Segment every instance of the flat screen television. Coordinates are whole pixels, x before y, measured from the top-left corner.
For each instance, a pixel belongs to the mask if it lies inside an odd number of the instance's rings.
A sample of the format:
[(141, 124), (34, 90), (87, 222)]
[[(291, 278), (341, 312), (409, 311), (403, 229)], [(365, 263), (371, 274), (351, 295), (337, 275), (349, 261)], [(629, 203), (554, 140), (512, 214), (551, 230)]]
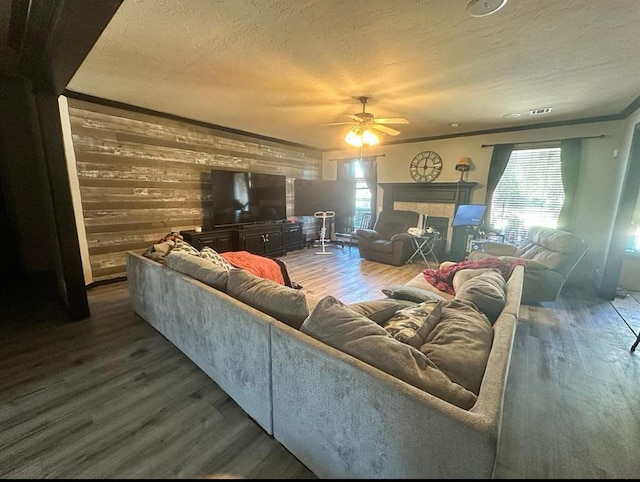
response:
[(211, 176), (213, 207), (213, 226), (220, 226), (234, 224), (279, 221), (286, 219), (286, 176), (252, 172), (212, 169)]
[(356, 183), (352, 180), (310, 180), (296, 179), (294, 182), (294, 216), (313, 216), (315, 212), (330, 211), (335, 212), (336, 217), (340, 217), (353, 216), (355, 212), (355, 195)]
[(486, 209), (486, 205), (459, 205), (457, 209), (452, 223), (452, 227), (467, 226), (481, 226)]

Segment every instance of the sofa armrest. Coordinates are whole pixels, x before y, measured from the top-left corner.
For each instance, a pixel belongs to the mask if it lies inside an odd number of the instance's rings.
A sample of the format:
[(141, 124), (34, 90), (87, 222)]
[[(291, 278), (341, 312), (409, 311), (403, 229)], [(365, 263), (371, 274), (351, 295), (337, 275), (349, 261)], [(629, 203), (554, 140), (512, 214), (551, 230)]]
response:
[(373, 240), (380, 239), (379, 233), (372, 229), (358, 229), (356, 232), (359, 239)]

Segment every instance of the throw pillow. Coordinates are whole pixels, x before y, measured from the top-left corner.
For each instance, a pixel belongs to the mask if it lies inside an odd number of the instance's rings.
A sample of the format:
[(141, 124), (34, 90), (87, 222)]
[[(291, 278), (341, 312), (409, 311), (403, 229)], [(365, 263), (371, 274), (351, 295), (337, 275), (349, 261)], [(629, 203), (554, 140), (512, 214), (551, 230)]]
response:
[(166, 257), (166, 265), (170, 268), (190, 276), (216, 289), (226, 292), (229, 275), (228, 271), (213, 264), (204, 258), (194, 256), (184, 251), (176, 251), (172, 250)]
[(395, 300), (376, 300), (372, 301), (367, 301), (355, 303), (347, 305), (349, 308), (379, 324), (382, 324), (388, 321), (391, 317), (395, 315), (398, 310), (399, 310), (405, 307)]
[(499, 272), (491, 270), (469, 279), (462, 284), (456, 292), (455, 299), (468, 301), (474, 304), (480, 312), (484, 313), (492, 324), (494, 323), (504, 308), (506, 301), (505, 280)]
[(420, 351), (425, 355), (454, 382), (464, 387), (477, 395), (479, 391), (492, 345), (493, 339), (493, 329), (486, 316), (475, 309), (474, 304), (461, 300), (450, 300), (443, 304), (440, 320), (428, 336), (424, 344), (420, 347)]
[(406, 285), (390, 285), (385, 287), (381, 290), (383, 294), (390, 298), (395, 299), (412, 301), (418, 303), (429, 300), (444, 300), (443, 297), (431, 291)]
[(309, 314), (309, 310), (304, 292), (282, 285), (270, 280), (258, 277), (243, 269), (234, 269), (229, 272), (229, 278), (227, 286), (227, 294), (285, 323), (298, 330)]
[(397, 340), (412, 346), (418, 348), (422, 345), (428, 335), (439, 321), (443, 303), (441, 300), (429, 300), (421, 303), (415, 307), (405, 308), (401, 309), (382, 326)]
[(332, 296), (326, 296), (320, 300), (302, 325), (300, 331), (324, 343), (409, 384), (464, 409), (470, 409), (477, 399), (476, 395), (459, 385), (454, 383), (432, 362), (418, 350), (393, 338), (387, 331), (375, 322), (356, 312)]
[(217, 266), (221, 268), (226, 270), (227, 272), (235, 268), (226, 259), (214, 250), (208, 246), (204, 246), (200, 253), (200, 257), (208, 260)]
[(185, 241), (179, 238), (175, 238), (175, 244), (171, 251), (174, 252), (185, 252), (192, 255), (196, 256), (200, 256), (200, 252), (194, 247)]

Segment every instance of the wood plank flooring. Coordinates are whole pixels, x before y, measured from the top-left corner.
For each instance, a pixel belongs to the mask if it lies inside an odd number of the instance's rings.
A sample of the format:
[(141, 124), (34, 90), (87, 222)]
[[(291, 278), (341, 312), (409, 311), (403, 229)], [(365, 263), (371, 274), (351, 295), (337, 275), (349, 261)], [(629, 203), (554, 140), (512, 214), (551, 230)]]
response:
[[(89, 289), (91, 318), (77, 322), (69, 321), (49, 280), (34, 279), (2, 285), (0, 340), (0, 478), (199, 478), (213, 476), (252, 478), (317, 478), (308, 469), (258, 426), (198, 368), (130, 309), (126, 280)], [(599, 299), (588, 289), (571, 288), (557, 302), (522, 307), (507, 386), (496, 478), (637, 478), (640, 471), (640, 352), (629, 352), (640, 324), (640, 294), (611, 302)], [(382, 286), (407, 282), (425, 267), (421, 263), (395, 267), (360, 259), (356, 249), (329, 247), (330, 255), (316, 255), (317, 248), (293, 252), (282, 258), (288, 264), (292, 279), (314, 296), (334, 295), (347, 303), (382, 297)]]

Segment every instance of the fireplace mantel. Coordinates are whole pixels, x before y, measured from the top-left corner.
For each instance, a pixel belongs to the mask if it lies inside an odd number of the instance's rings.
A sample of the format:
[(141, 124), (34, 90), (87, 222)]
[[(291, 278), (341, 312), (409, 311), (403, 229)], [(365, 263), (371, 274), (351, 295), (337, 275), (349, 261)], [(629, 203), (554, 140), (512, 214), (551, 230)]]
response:
[(379, 183), (383, 190), (383, 209), (393, 209), (394, 202), (450, 203), (455, 205), (462, 204), (470, 204), (471, 192), (479, 183), (473, 182), (432, 182), (430, 183)]
[[(439, 203), (454, 204), (456, 209), (459, 204), (470, 204), (472, 190), (479, 185), (475, 182), (469, 182), (460, 181), (454, 182), (408, 183), (378, 183), (383, 190), (383, 210), (393, 210), (395, 202)], [(455, 261), (463, 260), (466, 255), (468, 232), (465, 228), (453, 228), (449, 258)]]

